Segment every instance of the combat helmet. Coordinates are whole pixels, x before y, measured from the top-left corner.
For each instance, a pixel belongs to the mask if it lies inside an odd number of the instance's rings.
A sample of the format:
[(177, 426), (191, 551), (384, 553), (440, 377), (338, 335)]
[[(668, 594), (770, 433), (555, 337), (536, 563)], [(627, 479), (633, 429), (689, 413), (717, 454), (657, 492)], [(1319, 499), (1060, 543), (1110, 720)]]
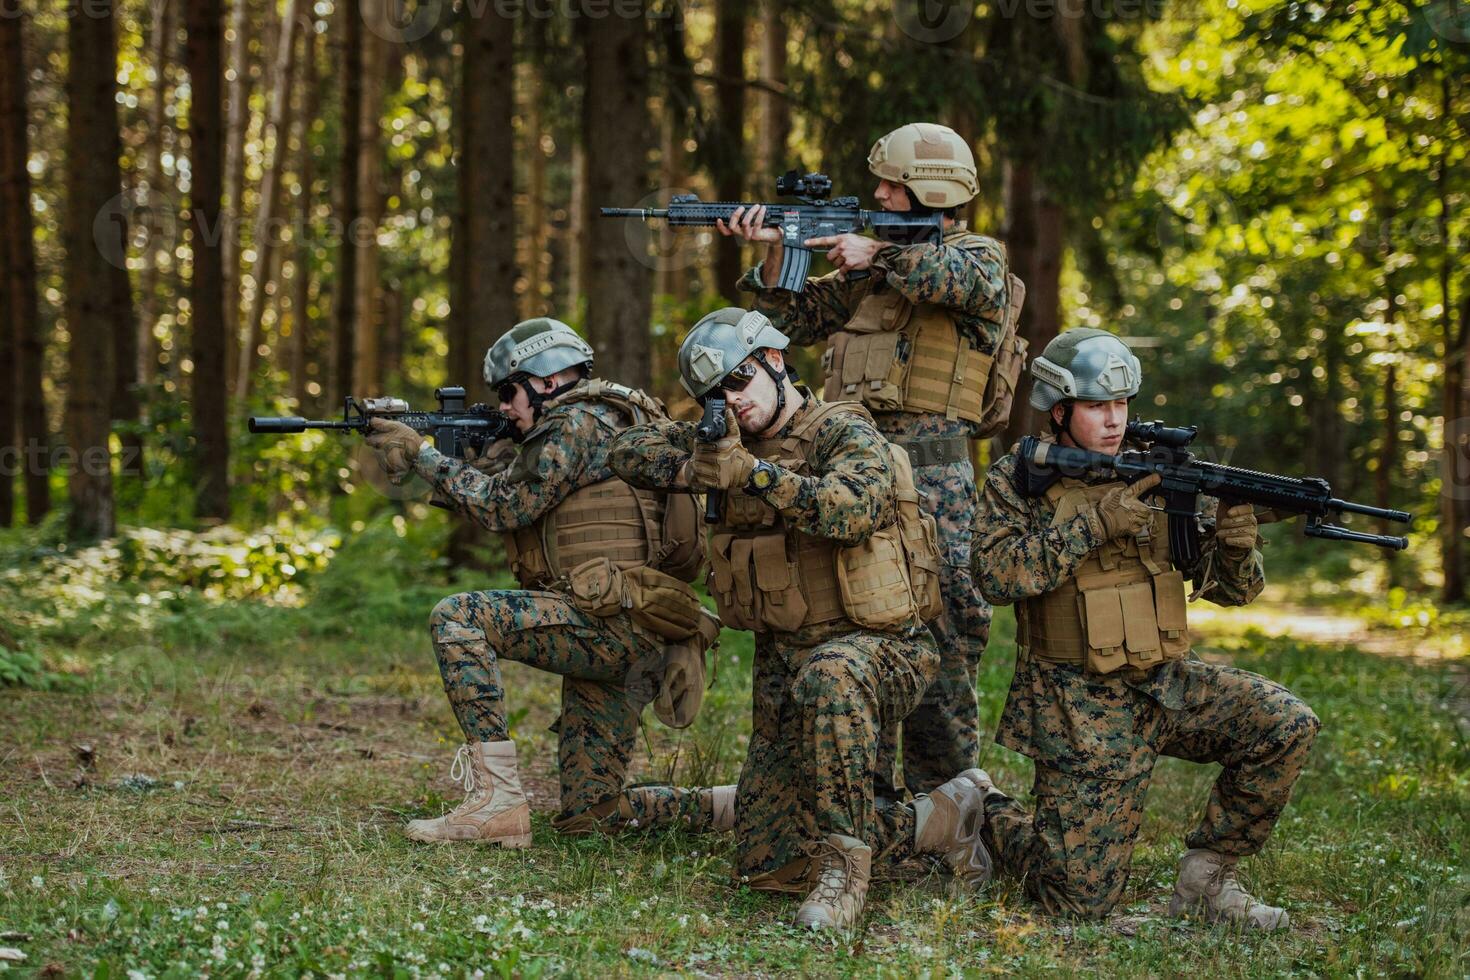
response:
[(910, 190), (916, 204), (929, 209), (944, 209), (957, 206), (969, 201), (978, 193), (977, 173), (973, 153), (966, 140), (949, 127), (930, 123), (911, 123), (892, 131), (874, 143), (868, 159), (869, 170), (878, 177), (901, 184)]
[(1047, 344), (1041, 355), (1032, 360), (1030, 367), (1033, 378), (1030, 406), (1044, 413), (1060, 402), (1069, 400), (1106, 401), (1137, 396), (1141, 383), (1141, 368), (1139, 360), (1118, 336), (1108, 331), (1089, 328), (1075, 328), (1061, 333)]
[(517, 324), (495, 341), (485, 355), (483, 373), (486, 384), (493, 388), (515, 375), (527, 375), (535, 377), (550, 377), (567, 368), (580, 365), (590, 366), (594, 358), (593, 348), (565, 323), (548, 317), (537, 317)]
[[(752, 354), (766, 348), (784, 350), (789, 346), (789, 339), (773, 325), (764, 314), (735, 307), (726, 307), (708, 314), (698, 321), (681, 344), (678, 357), (681, 385), (697, 400), (702, 400), (733, 369)], [(758, 360), (777, 383), (779, 398), (784, 402), (781, 379), (785, 377), (786, 371), (776, 372), (761, 356)]]

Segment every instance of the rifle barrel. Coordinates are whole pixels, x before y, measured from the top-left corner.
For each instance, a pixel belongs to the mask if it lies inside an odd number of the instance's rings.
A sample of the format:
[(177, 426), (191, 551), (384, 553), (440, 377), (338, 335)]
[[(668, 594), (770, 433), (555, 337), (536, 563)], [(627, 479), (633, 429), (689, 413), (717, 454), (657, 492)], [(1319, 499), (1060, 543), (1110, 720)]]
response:
[(600, 209), (602, 217), (633, 217), (646, 219), (655, 218), (667, 219), (668, 215), (667, 209), (637, 209), (604, 207)]

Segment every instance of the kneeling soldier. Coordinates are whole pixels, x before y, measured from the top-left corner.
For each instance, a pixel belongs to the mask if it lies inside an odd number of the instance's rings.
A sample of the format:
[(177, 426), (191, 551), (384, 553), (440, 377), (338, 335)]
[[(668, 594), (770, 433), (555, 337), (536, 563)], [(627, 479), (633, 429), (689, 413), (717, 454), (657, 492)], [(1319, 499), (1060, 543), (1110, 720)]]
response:
[[(1189, 649), (1184, 575), (1170, 555), (1167, 515), (1142, 500), (1159, 481), (1157, 474), (1131, 484), (1061, 478), (1038, 496), (1023, 492), (1022, 461), (1014, 452), (989, 467), (976, 524), (975, 575), (991, 602), (1016, 605), (1018, 658), (997, 741), (1035, 759), (1034, 814), (987, 785), (986, 836), (999, 867), (1024, 877), (1027, 890), (1048, 912), (1102, 917), (1121, 899), (1152, 770), (1158, 754), (1223, 765), (1199, 825), (1187, 837), (1170, 911), (1267, 930), (1287, 927), (1287, 912), (1255, 900), (1237, 882), (1237, 861), (1260, 850), (1285, 807), (1320, 725), (1310, 708), (1284, 687), (1247, 671), (1200, 662)], [(1052, 437), (1061, 444), (1114, 455), (1123, 445), (1129, 403), (1141, 386), (1140, 364), (1121, 339), (1103, 330), (1073, 329), (1054, 339), (1033, 364), (1032, 406), (1050, 413)], [(1196, 594), (1222, 605), (1243, 605), (1259, 595), (1264, 583), (1255, 516), (1248, 503), (1204, 515), (1216, 519), (1192, 575)]]
[[(515, 660), (564, 677), (558, 726), (561, 809), (552, 826), (567, 833), (678, 824), (694, 830), (727, 830), (733, 825), (734, 786), (699, 789), (623, 786), (643, 705), (662, 683), (672, 644), (706, 650), (719, 631), (685, 582), (696, 576), (703, 557), (692, 503), (663, 494), (632, 490), (609, 471), (606, 454), (615, 434), (631, 423), (664, 417), (662, 406), (643, 392), (588, 378), (594, 351), (568, 325), (540, 317), (513, 327), (487, 351), (483, 376), (522, 436), (509, 469), (489, 475), (439, 453), (408, 426), (376, 419), (369, 439), (395, 480), (415, 471), (432, 485), (440, 502), (503, 536), (511, 568), (524, 590), (470, 592), (444, 598), (430, 616), (430, 631), (444, 685), (467, 741), (456, 756), (451, 775), (463, 779), (468, 795), (461, 805), (441, 818), (409, 822), (408, 837), (425, 842), (476, 841), (523, 848), (531, 843), (529, 809), (518, 775), (516, 749), (509, 739), (498, 659)], [(685, 714), (661, 692), (661, 716)], [(671, 512), (680, 506), (689, 511), (681, 532)], [(664, 719), (687, 725), (688, 716)]]
[(620, 434), (612, 454), (612, 468), (633, 486), (704, 489), (724, 496), (718, 524), (710, 527), (710, 587), (726, 626), (755, 631), (752, 738), (737, 793), (738, 876), (752, 888), (808, 894), (795, 919), (813, 928), (848, 928), (857, 922), (864, 904), (874, 851), (899, 859), (920, 852), (940, 855), (963, 882), (975, 888), (987, 881), (991, 864), (977, 833), (984, 773), (958, 775), (911, 805), (875, 806), (874, 778), (882, 726), (902, 719), (918, 703), (939, 662), (931, 636), (920, 624), (939, 609), (939, 563), (932, 518), (921, 513), (907, 455), (880, 436), (865, 408), (855, 403), (819, 403), (793, 381), (783, 362), (788, 340), (762, 313), (727, 308), (706, 316), (692, 330), (678, 353), (682, 383), (697, 400), (727, 399), (726, 434), (717, 441), (698, 441), (693, 423), (665, 422), (633, 427)]

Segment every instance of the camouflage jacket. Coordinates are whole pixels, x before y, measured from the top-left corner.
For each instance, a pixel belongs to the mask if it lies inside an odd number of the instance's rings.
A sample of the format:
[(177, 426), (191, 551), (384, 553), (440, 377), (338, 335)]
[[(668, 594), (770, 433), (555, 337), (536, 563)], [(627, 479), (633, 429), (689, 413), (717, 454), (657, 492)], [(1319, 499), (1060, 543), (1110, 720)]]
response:
[[(1161, 707), (1178, 710), (1211, 700), (1213, 692), (1191, 682), (1192, 673), (1179, 669), (1180, 660), (1162, 665), (1141, 679), (1088, 675), (1078, 665), (1046, 663), (1022, 656), (1018, 662), (997, 734), (998, 743), (1072, 775), (1126, 780), (1151, 766), (1153, 751), (1142, 743), (1132, 715), (1139, 707), (1136, 691)], [(974, 527), (972, 572), (982, 594), (993, 604), (1010, 604), (1051, 591), (1073, 575), (1081, 562), (1105, 540), (1093, 514), (1079, 513), (1060, 526), (1051, 527), (1053, 511), (1045, 497), (1025, 497), (1019, 489), (1018, 459), (1013, 452), (991, 466), (986, 475)], [(1195, 594), (1221, 605), (1245, 605), (1264, 588), (1263, 562), (1258, 549), (1232, 559), (1209, 538), (1202, 543), (1202, 559), (1194, 576)], [(1213, 517), (1219, 501), (1201, 498), (1206, 517)]]
[(415, 469), (454, 511), (491, 531), (506, 532), (530, 526), (580, 488), (614, 478), (607, 459), (613, 435), (629, 422), (620, 411), (602, 402), (574, 401), (551, 408), (522, 441), (513, 464), (506, 470), (489, 477), (465, 463), (439, 453), (426, 440), (415, 460)]

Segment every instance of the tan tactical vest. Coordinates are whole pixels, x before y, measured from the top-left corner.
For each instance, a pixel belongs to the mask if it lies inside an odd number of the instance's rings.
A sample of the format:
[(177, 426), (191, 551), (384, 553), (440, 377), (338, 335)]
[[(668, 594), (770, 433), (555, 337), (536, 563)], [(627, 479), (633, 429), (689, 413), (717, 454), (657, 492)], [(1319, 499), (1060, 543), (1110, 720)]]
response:
[[(1167, 515), (1156, 511), (1152, 523), (1140, 534), (1125, 541), (1110, 540), (1087, 556), (1073, 579), (1045, 594), (1017, 605), (1018, 642), (1033, 658), (1048, 662), (1083, 663), (1090, 673), (1107, 674), (1125, 667), (1147, 671), (1163, 663), (1185, 657), (1191, 648), (1186, 622), (1186, 592), (1183, 574), (1174, 567), (1169, 547)], [(1055, 509), (1052, 526), (1063, 524), (1085, 507), (1095, 506), (1116, 482), (1092, 485), (1065, 478), (1048, 489), (1045, 496)]]
[[(912, 303), (895, 289), (865, 295), (844, 330), (832, 333), (822, 359), (827, 378), (823, 396), (831, 403), (841, 399), (858, 401), (874, 412), (932, 413), (980, 424), (987, 383), (991, 372), (992, 356), (975, 349), (958, 331), (953, 313), (940, 305)], [(946, 239), (945, 244), (963, 248), (983, 236), (965, 233)]]
[[(734, 629), (791, 632), (807, 626), (848, 621), (860, 628), (897, 631), (939, 615), (939, 558), (933, 517), (920, 511), (908, 458), (900, 447), (889, 445), (896, 475), (898, 522), (852, 547), (789, 529), (776, 511), (757, 497), (735, 492), (727, 493), (723, 521), (710, 529), (710, 587), (724, 624)], [(869, 417), (862, 406), (852, 403), (815, 403), (804, 409), (785, 438), (745, 441), (751, 454), (803, 475), (810, 475), (809, 455), (821, 422), (842, 412)]]
[[(638, 566), (653, 565), (686, 582), (695, 578), (704, 553), (694, 523), (692, 496), (635, 489), (616, 477), (580, 488), (530, 526), (502, 535), (511, 570), (523, 588), (545, 589), (591, 559), (608, 558), (614, 567), (624, 571)], [(633, 424), (667, 417), (661, 404), (643, 392), (594, 378), (545, 403), (544, 410), (574, 401), (592, 401), (613, 405)], [(685, 536), (684, 532), (670, 533), (669, 508), (688, 507), (689, 540), (675, 540)], [(619, 430), (610, 428), (608, 440)]]

